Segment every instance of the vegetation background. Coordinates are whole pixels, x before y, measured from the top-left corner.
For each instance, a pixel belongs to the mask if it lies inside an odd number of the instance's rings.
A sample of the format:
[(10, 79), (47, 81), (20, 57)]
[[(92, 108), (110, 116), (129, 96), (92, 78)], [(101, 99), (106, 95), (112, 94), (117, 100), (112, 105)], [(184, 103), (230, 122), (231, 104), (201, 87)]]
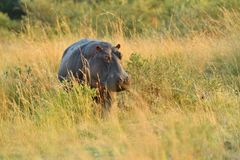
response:
[[(0, 0), (0, 159), (127, 159), (236, 159), (240, 159), (240, 0), (234, 0), (91, 0)], [(110, 115), (106, 120), (99, 117), (100, 106), (94, 103), (91, 98), (96, 92), (85, 86), (74, 85), (73, 92), (65, 93), (57, 79), (57, 72), (63, 51), (67, 46), (83, 37), (95, 38), (122, 44), (123, 64), (132, 77), (132, 86), (130, 91), (119, 93)]]

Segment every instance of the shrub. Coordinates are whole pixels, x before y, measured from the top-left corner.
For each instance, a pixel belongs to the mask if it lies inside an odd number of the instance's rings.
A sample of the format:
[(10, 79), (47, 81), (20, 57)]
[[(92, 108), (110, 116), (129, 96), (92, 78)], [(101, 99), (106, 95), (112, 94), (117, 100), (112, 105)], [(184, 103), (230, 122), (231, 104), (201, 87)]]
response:
[(12, 19), (20, 19), (24, 14), (25, 16), (25, 12), (24, 11), (21, 3), (20, 0), (1, 0), (0, 3), (0, 11), (1, 11), (8, 14), (8, 16)]

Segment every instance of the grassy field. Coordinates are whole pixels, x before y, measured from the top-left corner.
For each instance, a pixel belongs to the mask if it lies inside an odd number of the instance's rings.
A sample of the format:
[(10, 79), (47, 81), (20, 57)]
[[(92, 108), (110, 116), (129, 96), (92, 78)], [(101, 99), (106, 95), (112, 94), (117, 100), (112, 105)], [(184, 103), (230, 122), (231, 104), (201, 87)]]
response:
[(66, 94), (57, 79), (57, 72), (63, 50), (69, 45), (82, 37), (95, 37), (95, 31), (90, 29), (86, 32), (63, 34), (49, 38), (44, 30), (37, 32), (31, 29), (31, 25), (26, 27), (27, 31), (17, 36), (12, 36), (8, 38), (0, 38), (0, 160), (5, 159), (117, 159), (171, 159), (175, 160), (198, 159), (240, 159), (240, 31), (240, 17), (238, 13), (231, 14), (225, 11), (225, 20), (220, 22), (225, 31), (213, 29), (211, 33), (206, 32), (194, 33), (181, 37), (170, 35), (163, 36), (157, 33), (150, 36), (137, 36), (124, 37), (120, 28), (115, 36), (97, 37), (100, 39), (121, 44), (123, 56), (123, 65), (132, 77), (132, 86), (129, 92), (118, 93), (110, 115), (108, 119), (101, 119), (99, 115), (100, 106), (94, 103), (91, 98), (95, 92), (87, 87), (75, 85), (72, 92)]

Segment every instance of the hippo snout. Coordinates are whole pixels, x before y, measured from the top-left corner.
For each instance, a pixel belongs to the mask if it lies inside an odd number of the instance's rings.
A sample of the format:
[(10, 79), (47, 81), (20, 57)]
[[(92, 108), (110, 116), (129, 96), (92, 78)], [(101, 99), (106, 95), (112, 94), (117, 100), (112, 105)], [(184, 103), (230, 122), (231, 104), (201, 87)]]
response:
[(119, 76), (117, 79), (116, 84), (117, 91), (121, 91), (126, 90), (129, 88), (130, 84), (130, 77), (127, 75), (123, 76)]
[(130, 82), (129, 76), (123, 77), (122, 78), (121, 76), (117, 78), (117, 85), (129, 84)]

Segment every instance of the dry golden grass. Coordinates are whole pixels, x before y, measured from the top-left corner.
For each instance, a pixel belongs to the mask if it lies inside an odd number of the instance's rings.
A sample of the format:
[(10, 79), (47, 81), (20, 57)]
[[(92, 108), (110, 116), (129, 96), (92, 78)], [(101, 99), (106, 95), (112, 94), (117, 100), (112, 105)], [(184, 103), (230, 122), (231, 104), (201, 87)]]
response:
[[(134, 37), (127, 39), (120, 35), (111, 38), (107, 37), (101, 39), (121, 44), (121, 50), (124, 56), (124, 65), (132, 75), (133, 82), (130, 94), (125, 92), (118, 95), (109, 118), (104, 120), (100, 118), (94, 113), (100, 107), (91, 101), (91, 95), (95, 93), (88, 88), (76, 86), (72, 93), (64, 93), (57, 79), (57, 71), (63, 51), (66, 47), (80, 38), (88, 36), (93, 37), (94, 31), (89, 35), (79, 33), (51, 38), (44, 36), (37, 37), (34, 33), (7, 40), (1, 38), (0, 50), (0, 159), (145, 159), (238, 159), (240, 155), (240, 143), (239, 139), (240, 133), (240, 104), (238, 83), (239, 77), (239, 72), (234, 73), (228, 68), (239, 69), (239, 42), (238, 33), (234, 32), (226, 36), (212, 36), (200, 34), (183, 38), (171, 37)], [(132, 57), (131, 53), (136, 53), (141, 56), (140, 59)], [(209, 74), (206, 67), (213, 65)], [(228, 61), (228, 57), (233, 57), (233, 61)]]

